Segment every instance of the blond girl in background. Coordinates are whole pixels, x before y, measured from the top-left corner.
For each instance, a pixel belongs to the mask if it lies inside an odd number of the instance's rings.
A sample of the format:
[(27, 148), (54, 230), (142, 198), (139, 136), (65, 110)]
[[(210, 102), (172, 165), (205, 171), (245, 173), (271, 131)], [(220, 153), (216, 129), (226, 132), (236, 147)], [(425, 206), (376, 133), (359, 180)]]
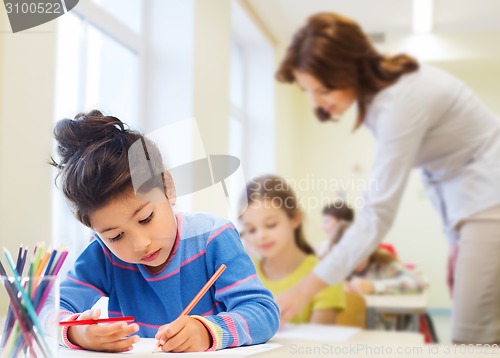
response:
[[(319, 261), (312, 248), (305, 239), (302, 229), (302, 215), (298, 205), (296, 196), (283, 179), (276, 176), (261, 176), (247, 183), (246, 193), (248, 204), (248, 208), (241, 217), (245, 232), (244, 237), (246, 241), (259, 255), (260, 259), (255, 261), (257, 272), (264, 284), (275, 296), (292, 287), (312, 271)], [(337, 312), (345, 307), (345, 300), (342, 285), (327, 286), (312, 298), (305, 307), (290, 319), (291, 323), (314, 323), (335, 324)]]

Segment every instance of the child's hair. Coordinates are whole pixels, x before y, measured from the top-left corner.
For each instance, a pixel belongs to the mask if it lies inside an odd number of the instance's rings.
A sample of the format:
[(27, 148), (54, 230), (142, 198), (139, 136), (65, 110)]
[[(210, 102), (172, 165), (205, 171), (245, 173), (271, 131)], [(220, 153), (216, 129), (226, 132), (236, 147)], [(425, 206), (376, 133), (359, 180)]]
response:
[(344, 201), (339, 198), (332, 203), (324, 207), (322, 213), (324, 215), (329, 215), (339, 220), (343, 220), (349, 222), (354, 221), (354, 212), (352, 208)]
[[(56, 179), (60, 177), (63, 193), (70, 203), (77, 219), (86, 226), (91, 227), (90, 216), (94, 211), (120, 196), (133, 192), (132, 177), (142, 171), (154, 171), (154, 173), (162, 173), (164, 168), (160, 153), (157, 146), (139, 132), (125, 128), (126, 124), (114, 116), (106, 116), (96, 109), (86, 113), (79, 114), (73, 119), (64, 119), (57, 122), (54, 128), (54, 136), (57, 141), (57, 152), (60, 157), (60, 163), (56, 162), (52, 157), (49, 163), (59, 169)], [(135, 165), (132, 171), (129, 165), (129, 149), (136, 141), (141, 141), (146, 153), (143, 165)], [(147, 191), (153, 189), (152, 182), (141, 187), (141, 191)]]
[(328, 244), (326, 249), (321, 256), (321, 258), (325, 257), (331, 250), (334, 245), (338, 243), (354, 219), (354, 212), (352, 208), (344, 201), (339, 198), (332, 203), (325, 206), (322, 211), (322, 214), (331, 216), (340, 221), (333, 235), (329, 239)]
[(370, 255), (369, 260), (369, 264), (375, 263), (378, 264), (386, 264), (395, 261), (396, 259), (389, 251), (379, 248), (378, 248)]
[[(273, 206), (284, 210), (287, 215), (290, 219), (302, 214), (300, 210), (296, 196), (285, 180), (280, 177), (272, 175), (265, 175), (253, 179), (246, 185), (246, 194), (249, 207), (260, 200), (269, 200)], [(295, 244), (306, 254), (314, 254), (314, 251), (305, 238), (303, 232), (302, 223), (300, 223), (294, 233)]]

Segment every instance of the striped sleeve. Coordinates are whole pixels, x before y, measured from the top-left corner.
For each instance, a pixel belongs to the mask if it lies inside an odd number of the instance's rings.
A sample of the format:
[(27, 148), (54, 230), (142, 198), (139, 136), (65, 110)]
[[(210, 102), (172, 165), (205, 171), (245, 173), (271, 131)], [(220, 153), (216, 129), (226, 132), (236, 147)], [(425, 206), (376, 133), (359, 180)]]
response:
[(209, 350), (217, 350), (232, 347), (263, 343), (270, 339), (276, 332), (279, 326), (279, 309), (270, 291), (265, 288), (256, 273), (253, 263), (244, 250), (238, 233), (232, 224), (228, 223), (213, 231), (207, 241), (206, 253), (207, 267), (212, 275), (221, 264), (225, 264), (227, 268), (215, 283), (215, 300), (224, 304), (227, 308), (226, 312), (202, 317), (198, 316), (193, 316), (205, 325), (212, 337), (213, 343)]
[(60, 306), (62, 310), (72, 313), (79, 313), (91, 308), (101, 297), (108, 297), (109, 277), (108, 278), (109, 271), (105, 248), (103, 248), (97, 239), (91, 243), (78, 258), (73, 268), (62, 281), (60, 287)]
[[(68, 331), (69, 327), (67, 326), (63, 326), (65, 327), (59, 327), (59, 333), (58, 337), (59, 345), (60, 345), (67, 348), (78, 350), (82, 350), (83, 348), (79, 346), (74, 344), (69, 340), (68, 335)], [(80, 315), (79, 313), (75, 314), (70, 313), (72, 312), (65, 311), (61, 311), (59, 314), (59, 321), (73, 321), (77, 320)]]

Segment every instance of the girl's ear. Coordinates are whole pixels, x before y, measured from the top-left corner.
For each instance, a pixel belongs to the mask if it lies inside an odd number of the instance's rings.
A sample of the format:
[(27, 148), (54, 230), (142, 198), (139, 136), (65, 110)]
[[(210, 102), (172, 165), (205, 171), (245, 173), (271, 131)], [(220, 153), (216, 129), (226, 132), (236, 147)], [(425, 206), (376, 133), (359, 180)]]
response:
[(298, 228), (302, 222), (302, 214), (300, 213), (296, 213), (294, 217), (291, 219), (292, 229), (294, 230)]
[(176, 195), (175, 184), (172, 177), (169, 172), (166, 169), (162, 174), (163, 185), (164, 187), (165, 193), (171, 205), (175, 205), (176, 199)]

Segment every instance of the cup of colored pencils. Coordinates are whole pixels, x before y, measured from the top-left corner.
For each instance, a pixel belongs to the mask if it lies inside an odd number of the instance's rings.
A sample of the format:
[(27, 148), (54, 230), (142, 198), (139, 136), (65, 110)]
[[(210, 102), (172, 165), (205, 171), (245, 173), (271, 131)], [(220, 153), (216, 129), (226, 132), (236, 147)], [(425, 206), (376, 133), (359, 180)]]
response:
[(21, 247), (18, 252), (16, 261), (5, 247), (0, 254), (0, 302), (8, 302), (8, 308), (5, 314), (4, 307), (0, 307), (0, 317), (6, 314), (0, 338), (0, 358), (28, 357), (33, 358), (48, 358), (57, 356), (58, 342), (59, 289), (58, 274), (69, 252), (64, 248), (45, 250), (44, 245), (37, 245), (28, 259), (28, 249)]

